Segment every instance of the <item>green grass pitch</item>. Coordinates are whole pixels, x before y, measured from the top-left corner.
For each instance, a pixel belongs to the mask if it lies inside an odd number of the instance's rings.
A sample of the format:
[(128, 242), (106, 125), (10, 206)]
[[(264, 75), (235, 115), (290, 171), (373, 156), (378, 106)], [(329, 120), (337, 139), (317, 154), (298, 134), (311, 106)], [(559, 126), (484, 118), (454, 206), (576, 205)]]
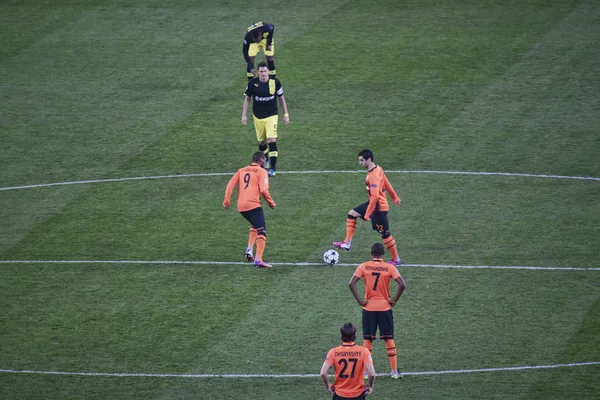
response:
[[(349, 320), (360, 326), (360, 310), (347, 287), (355, 266), (369, 258), (369, 246), (380, 238), (360, 221), (351, 252), (340, 254), (340, 266), (323, 266), (321, 254), (344, 235), (346, 212), (366, 199), (357, 152), (370, 147), (403, 200), (389, 212), (391, 227), (406, 265), (400, 268), (408, 288), (394, 311), (400, 369), (407, 374), (401, 381), (391, 380), (383, 343), (375, 342), (373, 355), (378, 377), (372, 398), (473, 399), (600, 399), (600, 130), (600, 8), (595, 0), (463, 0), (371, 0), (273, 1), (269, 3), (153, 0), (0, 0), (0, 399), (330, 399), (317, 375), (327, 350), (339, 343), (339, 325)], [(248, 226), (235, 209), (223, 210), (221, 204), (229, 174), (248, 163), (256, 147), (253, 127), (240, 122), (246, 74), (240, 46), (245, 28), (260, 19), (276, 25), (276, 68), (288, 102), (291, 124), (280, 128), (278, 175), (271, 179), (271, 193), (279, 207), (266, 210), (268, 237), (265, 259), (274, 264), (273, 270), (257, 270), (243, 262)]]

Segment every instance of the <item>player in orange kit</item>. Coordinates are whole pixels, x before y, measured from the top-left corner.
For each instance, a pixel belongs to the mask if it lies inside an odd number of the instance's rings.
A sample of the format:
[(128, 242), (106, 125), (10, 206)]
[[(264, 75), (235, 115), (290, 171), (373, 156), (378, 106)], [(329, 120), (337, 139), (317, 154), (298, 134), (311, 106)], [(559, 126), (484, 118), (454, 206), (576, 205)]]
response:
[[(376, 339), (376, 332), (379, 327), (380, 339), (385, 340), (386, 350), (391, 368), (391, 377), (395, 379), (402, 378), (402, 374), (398, 371), (396, 347), (394, 339), (394, 325), (392, 308), (397, 302), (405, 289), (405, 282), (395, 266), (383, 261), (384, 249), (382, 243), (374, 243), (371, 249), (372, 260), (366, 262), (358, 266), (349, 282), (349, 288), (359, 305), (363, 306), (362, 319), (364, 346), (372, 352), (372, 341)], [(365, 300), (358, 293), (356, 284), (361, 278), (364, 279)], [(390, 298), (390, 280), (394, 280), (397, 284), (397, 289), (393, 298)]]
[(372, 151), (366, 149), (359, 152), (359, 164), (368, 170), (367, 176), (365, 182), (369, 200), (353, 209), (348, 212), (346, 223), (346, 238), (342, 241), (336, 242), (332, 242), (333, 247), (348, 251), (350, 250), (352, 238), (356, 230), (357, 222), (357, 218), (362, 218), (366, 221), (371, 220), (373, 230), (375, 230), (381, 235), (384, 244), (393, 258), (389, 262), (395, 266), (399, 266), (402, 262), (399, 256), (395, 239), (390, 232), (388, 218), (387, 214), (389, 210), (389, 206), (387, 201), (386, 192), (390, 194), (394, 203), (398, 206), (401, 201), (388, 180), (382, 168), (374, 163), (374, 157)]
[[(238, 186), (237, 208), (244, 218), (249, 221), (251, 225), (246, 253), (246, 257), (248, 261), (253, 261), (256, 268), (271, 268), (272, 266), (263, 261), (263, 255), (266, 244), (266, 227), (264, 214), (261, 203), (261, 196), (265, 199), (271, 208), (275, 208), (276, 204), (271, 197), (269, 191), (268, 173), (264, 168), (266, 161), (266, 157), (264, 153), (260, 151), (253, 154), (251, 165), (239, 169), (229, 181), (226, 190), (223, 203), (223, 207), (227, 210), (230, 206), (230, 199), (234, 189)], [(256, 258), (253, 252), (255, 242), (256, 244)]]
[[(340, 328), (342, 344), (343, 345), (330, 349), (320, 371), (320, 375), (326, 387), (333, 395), (333, 400), (341, 399), (354, 400), (364, 400), (366, 395), (371, 394), (375, 380), (375, 372), (369, 350), (361, 346), (355, 345), (354, 341), (356, 337), (356, 327), (351, 323), (345, 323)], [(328, 371), (333, 365), (335, 373), (333, 386), (329, 381)], [(362, 375), (363, 371), (367, 371), (368, 377), (368, 385), (365, 385)]]

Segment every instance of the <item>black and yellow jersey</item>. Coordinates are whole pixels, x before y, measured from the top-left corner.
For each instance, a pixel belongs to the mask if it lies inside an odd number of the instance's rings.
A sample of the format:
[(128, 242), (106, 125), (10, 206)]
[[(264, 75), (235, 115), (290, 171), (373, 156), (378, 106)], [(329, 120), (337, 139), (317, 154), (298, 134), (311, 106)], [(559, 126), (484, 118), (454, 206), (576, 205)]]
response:
[(283, 90), (280, 81), (277, 79), (269, 79), (269, 81), (265, 83), (261, 82), (259, 78), (254, 78), (247, 83), (245, 94), (253, 100), (253, 113), (256, 118), (263, 119), (274, 115), (278, 115), (277, 97), (283, 96)]
[(249, 60), (248, 51), (250, 44), (256, 42), (255, 38), (257, 37), (258, 33), (262, 33), (262, 40), (266, 40), (266, 46), (271, 46), (273, 41), (274, 29), (274, 25), (262, 22), (257, 22), (248, 28), (243, 41), (243, 51), (244, 57), (249, 64)]

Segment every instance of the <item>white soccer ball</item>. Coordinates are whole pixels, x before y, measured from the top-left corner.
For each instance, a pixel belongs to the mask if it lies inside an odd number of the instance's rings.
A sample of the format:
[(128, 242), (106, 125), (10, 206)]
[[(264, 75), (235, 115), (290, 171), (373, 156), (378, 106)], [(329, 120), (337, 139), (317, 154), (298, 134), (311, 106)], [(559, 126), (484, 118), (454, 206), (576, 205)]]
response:
[(339, 260), (339, 253), (335, 250), (332, 249), (328, 250), (324, 253), (323, 258), (324, 262), (328, 265), (336, 265)]

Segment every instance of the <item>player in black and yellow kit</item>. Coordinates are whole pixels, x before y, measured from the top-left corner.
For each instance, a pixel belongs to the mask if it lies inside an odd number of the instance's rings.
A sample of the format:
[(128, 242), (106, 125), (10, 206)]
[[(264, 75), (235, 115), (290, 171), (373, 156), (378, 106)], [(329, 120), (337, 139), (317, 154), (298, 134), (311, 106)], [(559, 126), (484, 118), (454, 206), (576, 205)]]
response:
[(262, 47), (268, 63), (269, 77), (274, 79), (276, 76), (276, 72), (274, 62), (274, 52), (275, 52), (273, 39), (274, 31), (274, 25), (261, 22), (257, 22), (248, 28), (243, 41), (243, 54), (247, 64), (247, 71), (248, 81), (256, 77), (256, 71), (254, 67), (255, 56), (259, 53), (260, 48)]
[(248, 82), (245, 93), (246, 95), (243, 105), (241, 121), (244, 126), (247, 122), (247, 112), (251, 99), (253, 103), (252, 107), (254, 123), (258, 144), (259, 151), (268, 152), (270, 165), (267, 167), (270, 177), (275, 175), (278, 154), (277, 141), (278, 108), (277, 103), (278, 101), (284, 113), (284, 124), (289, 125), (289, 116), (286, 102), (283, 93), (281, 82), (277, 79), (269, 79), (269, 72), (267, 63), (262, 62), (258, 64), (258, 71), (259, 77), (253, 79)]

